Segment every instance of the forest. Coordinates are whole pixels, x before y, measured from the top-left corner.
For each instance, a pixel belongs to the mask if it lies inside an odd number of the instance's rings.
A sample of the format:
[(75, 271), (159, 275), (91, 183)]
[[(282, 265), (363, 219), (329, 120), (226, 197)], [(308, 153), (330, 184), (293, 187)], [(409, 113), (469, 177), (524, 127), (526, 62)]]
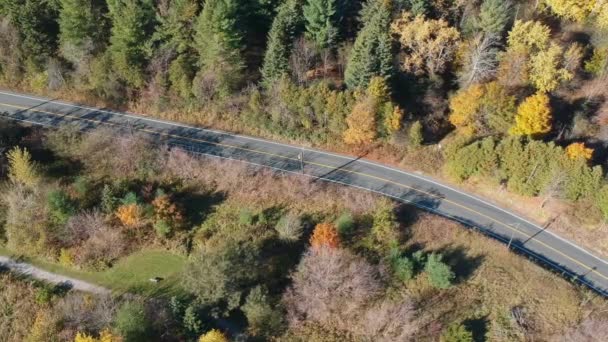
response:
[[(608, 184), (605, 170), (608, 136), (608, 2), (597, 0), (83, 0), (0, 0), (0, 87), (153, 116), (363, 156), (438, 177), (514, 209), (602, 256), (608, 255)], [(7, 273), (0, 273), (0, 341), (222, 341), (226, 340), (327, 341), (435, 341), (587, 340), (606, 335), (605, 301), (461, 226), (354, 190), (340, 189), (232, 164), (194, 158), (181, 150), (153, 146), (144, 138), (103, 130), (84, 135), (69, 127), (47, 132), (0, 122), (0, 249), (94, 279), (121, 295), (107, 298), (69, 292)], [(157, 288), (146, 280), (157, 273), (165, 278)]]
[(608, 187), (605, 180), (607, 104), (605, 100), (608, 83), (608, 3), (594, 0), (395, 0), (391, 1), (297, 0), (107, 0), (1, 0), (0, 5), (0, 85), (6, 88), (143, 113), (168, 119), (363, 155), (466, 185), (469, 191), (490, 194), (500, 190), (508, 200), (500, 203), (542, 222), (551, 221), (559, 233), (600, 254), (607, 254), (608, 237), (599, 233), (608, 217)]
[[(4, 152), (0, 165), (0, 255), (10, 255), (56, 273), (68, 275), (109, 289), (111, 293), (85, 293), (32, 279), (0, 268), (0, 340), (41, 342), (220, 341), (336, 341), (438, 341), (449, 342), (546, 340), (557, 341), (591, 341), (608, 333), (607, 300), (564, 276), (541, 267), (502, 244), (448, 220), (361, 190), (311, 181), (307, 178), (234, 162), (193, 156), (178, 148), (157, 147), (143, 135), (118, 135), (108, 128), (82, 134), (72, 125), (53, 130), (25, 127), (0, 120), (0, 149)], [(160, 282), (149, 282), (155, 276)]]

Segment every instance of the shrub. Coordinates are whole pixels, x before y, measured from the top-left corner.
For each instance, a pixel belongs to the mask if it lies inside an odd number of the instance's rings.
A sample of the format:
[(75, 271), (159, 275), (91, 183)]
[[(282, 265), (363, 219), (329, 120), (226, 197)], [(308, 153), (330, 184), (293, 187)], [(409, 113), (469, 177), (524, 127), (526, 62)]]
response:
[(118, 208), (116, 212), (116, 216), (120, 221), (123, 225), (129, 228), (134, 228), (140, 226), (142, 223), (142, 219), (143, 213), (142, 209), (139, 205), (135, 204), (126, 204), (128, 205), (123, 205)]
[(250, 209), (244, 208), (239, 213), (239, 224), (248, 226), (253, 224), (254, 219), (254, 215)]
[(423, 128), (421, 122), (418, 120), (411, 124), (409, 131), (409, 135), (408, 136), (410, 145), (414, 147), (418, 147), (421, 146), (424, 140), (423, 135)]
[(451, 324), (441, 336), (441, 342), (473, 342), (473, 338), (472, 334), (466, 327), (461, 324)]
[(287, 241), (298, 241), (302, 235), (303, 229), (303, 224), (299, 216), (292, 213), (288, 213), (282, 217), (276, 224), (275, 229), (279, 235), (280, 238)]
[(172, 231), (172, 228), (166, 221), (162, 220), (158, 220), (160, 221), (156, 221), (154, 225), (154, 229), (157, 235), (162, 238), (166, 238), (170, 235)]
[(392, 256), (390, 262), (393, 273), (396, 278), (402, 281), (406, 281), (411, 280), (414, 276), (415, 269), (414, 266), (414, 262), (407, 257), (395, 255), (396, 256)]
[(247, 318), (249, 332), (254, 336), (258, 336), (268, 338), (272, 336), (277, 336), (283, 328), (283, 314), (280, 309), (280, 306), (272, 302), (266, 289), (260, 286), (255, 286), (248, 295), (245, 303), (241, 308)]
[(330, 223), (320, 223), (316, 225), (312, 235), (310, 239), (310, 243), (312, 247), (317, 248), (323, 247), (336, 248), (340, 245), (340, 240), (336, 229), (334, 225)]
[(455, 277), (455, 275), (449, 265), (448, 265), (442, 261), (442, 255), (433, 253), (428, 256), (425, 267), (425, 271), (427, 274), (430, 284), (435, 287), (441, 289), (445, 289), (450, 288)]
[(355, 222), (353, 217), (351, 213), (349, 212), (343, 212), (337, 219), (335, 223), (335, 225), (341, 237), (342, 236), (347, 236), (353, 233), (353, 232), (355, 228)]
[(69, 197), (64, 191), (60, 190), (56, 190), (50, 192), (47, 197), (47, 203), (51, 219), (56, 223), (62, 225), (66, 223), (70, 217), (76, 213), (76, 209), (74, 205)]
[(145, 314), (145, 309), (143, 303), (136, 301), (127, 301), (117, 311), (114, 321), (114, 326), (121, 336), (127, 341), (147, 341), (148, 334), (151, 328)]

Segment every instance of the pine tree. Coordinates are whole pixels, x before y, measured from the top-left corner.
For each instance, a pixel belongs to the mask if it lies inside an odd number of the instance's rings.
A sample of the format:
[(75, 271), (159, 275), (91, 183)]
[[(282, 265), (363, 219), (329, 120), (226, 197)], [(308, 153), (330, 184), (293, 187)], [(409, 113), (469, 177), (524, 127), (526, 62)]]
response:
[(5, 0), (0, 3), (1, 16), (8, 18), (13, 25), (18, 29), (21, 39), (21, 48), (28, 59), (39, 66), (46, 62), (46, 58), (54, 53), (57, 46), (59, 27), (57, 23), (57, 18), (58, 14), (56, 5), (53, 1), (39, 0)]
[(336, 7), (336, 0), (307, 0), (307, 1), (303, 8), (303, 14), (306, 21), (306, 34), (309, 39), (314, 42), (318, 49), (326, 49), (333, 46), (337, 38), (338, 32), (336, 25), (337, 8)]
[(279, 7), (278, 12), (272, 24), (268, 37), (268, 44), (261, 73), (262, 73), (263, 81), (266, 86), (270, 86), (272, 83), (288, 73), (289, 69), (289, 60), (295, 36), (301, 23), (301, 7), (296, 0), (289, 0)]
[(36, 186), (39, 182), (41, 177), (39, 173), (37, 164), (32, 161), (31, 156), (28, 150), (24, 148), (22, 149), (17, 146), (8, 152), (7, 158), (9, 163), (9, 177), (13, 182), (32, 187)]
[(500, 36), (504, 31), (511, 18), (511, 13), (512, 3), (508, 0), (484, 0), (480, 7), (480, 12), (476, 24), (477, 28), (485, 33)]
[(455, 276), (449, 265), (448, 265), (442, 261), (442, 255), (433, 253), (428, 256), (428, 258), (425, 267), (425, 271), (427, 274), (430, 284), (435, 287), (441, 289), (446, 289), (451, 286)]
[(216, 81), (216, 93), (223, 97), (232, 93), (241, 83), (243, 79), (242, 73), (245, 67), (245, 63), (242, 55), (243, 45), (243, 33), (238, 29), (239, 13), (239, 6), (236, 0), (210, 0), (205, 2), (203, 9), (197, 20), (194, 39), (194, 46), (199, 56), (199, 80), (194, 82), (206, 82), (206, 76)]
[(114, 69), (118, 76), (130, 86), (138, 88), (142, 86), (144, 82), (144, 68), (149, 58), (150, 53), (148, 43), (153, 29), (155, 16), (153, 2), (150, 0), (108, 0), (108, 7), (112, 25), (109, 49)]
[(346, 67), (345, 74), (345, 82), (348, 87), (353, 88), (365, 88), (373, 76), (380, 76), (388, 79), (392, 76), (393, 70), (392, 44), (389, 29), (391, 17), (387, 3), (379, 0), (369, 0), (362, 11), (363, 27), (357, 36)]
[(88, 0), (60, 0), (61, 9), (59, 15), (60, 39), (60, 49), (64, 57), (73, 63), (77, 63), (85, 56), (91, 53), (95, 44), (100, 37), (104, 26), (104, 19), (94, 1)]

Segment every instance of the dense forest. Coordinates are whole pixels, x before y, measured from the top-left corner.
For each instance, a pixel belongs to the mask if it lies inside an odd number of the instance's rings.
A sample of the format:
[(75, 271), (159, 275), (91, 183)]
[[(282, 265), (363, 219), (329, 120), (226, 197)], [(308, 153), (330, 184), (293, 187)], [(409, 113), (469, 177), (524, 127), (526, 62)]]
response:
[[(479, 341), (593, 341), (592, 336), (603, 338), (608, 332), (605, 299), (567, 279), (542, 268), (503, 245), (461, 225), (370, 193), (228, 161), (195, 157), (182, 150), (155, 146), (142, 135), (119, 135), (105, 128), (82, 136), (72, 125), (45, 131), (0, 121), (0, 150), (6, 151), (0, 163), (0, 254), (18, 256), (45, 269), (92, 282), (110, 289), (112, 293), (83, 293), (0, 270), (0, 341), (65, 342), (195, 341), (204, 342), (249, 341), (311, 342), (422, 341), (466, 342)], [(160, 283), (148, 281), (158, 276)]]
[[(312, 144), (342, 151), (353, 151), (461, 181), (480, 180), (508, 190), (512, 194), (542, 198), (534, 213), (525, 213), (540, 220), (554, 214), (535, 215), (550, 201), (566, 202), (566, 226), (599, 227), (608, 216), (608, 187), (604, 185), (605, 142), (608, 111), (605, 95), (608, 84), (608, 3), (592, 0), (396, 0), (392, 1), (294, 0), (177, 0), (173, 1), (123, 0), (1, 0), (0, 5), (0, 83), (6, 87), (139, 111), (171, 119)], [(593, 234), (578, 242), (605, 253)]]

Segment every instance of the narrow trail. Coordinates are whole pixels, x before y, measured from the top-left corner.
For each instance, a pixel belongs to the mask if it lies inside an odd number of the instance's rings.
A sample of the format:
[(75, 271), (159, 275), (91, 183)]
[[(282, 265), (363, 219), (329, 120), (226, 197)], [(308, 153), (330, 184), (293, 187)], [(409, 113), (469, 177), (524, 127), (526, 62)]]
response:
[(59, 285), (64, 285), (74, 290), (98, 294), (111, 294), (110, 290), (100, 286), (89, 283), (88, 282), (46, 271), (27, 263), (22, 262), (18, 262), (6, 256), (0, 256), (0, 267), (4, 267), (7, 268), (16, 274), (28, 276), (36, 279)]

